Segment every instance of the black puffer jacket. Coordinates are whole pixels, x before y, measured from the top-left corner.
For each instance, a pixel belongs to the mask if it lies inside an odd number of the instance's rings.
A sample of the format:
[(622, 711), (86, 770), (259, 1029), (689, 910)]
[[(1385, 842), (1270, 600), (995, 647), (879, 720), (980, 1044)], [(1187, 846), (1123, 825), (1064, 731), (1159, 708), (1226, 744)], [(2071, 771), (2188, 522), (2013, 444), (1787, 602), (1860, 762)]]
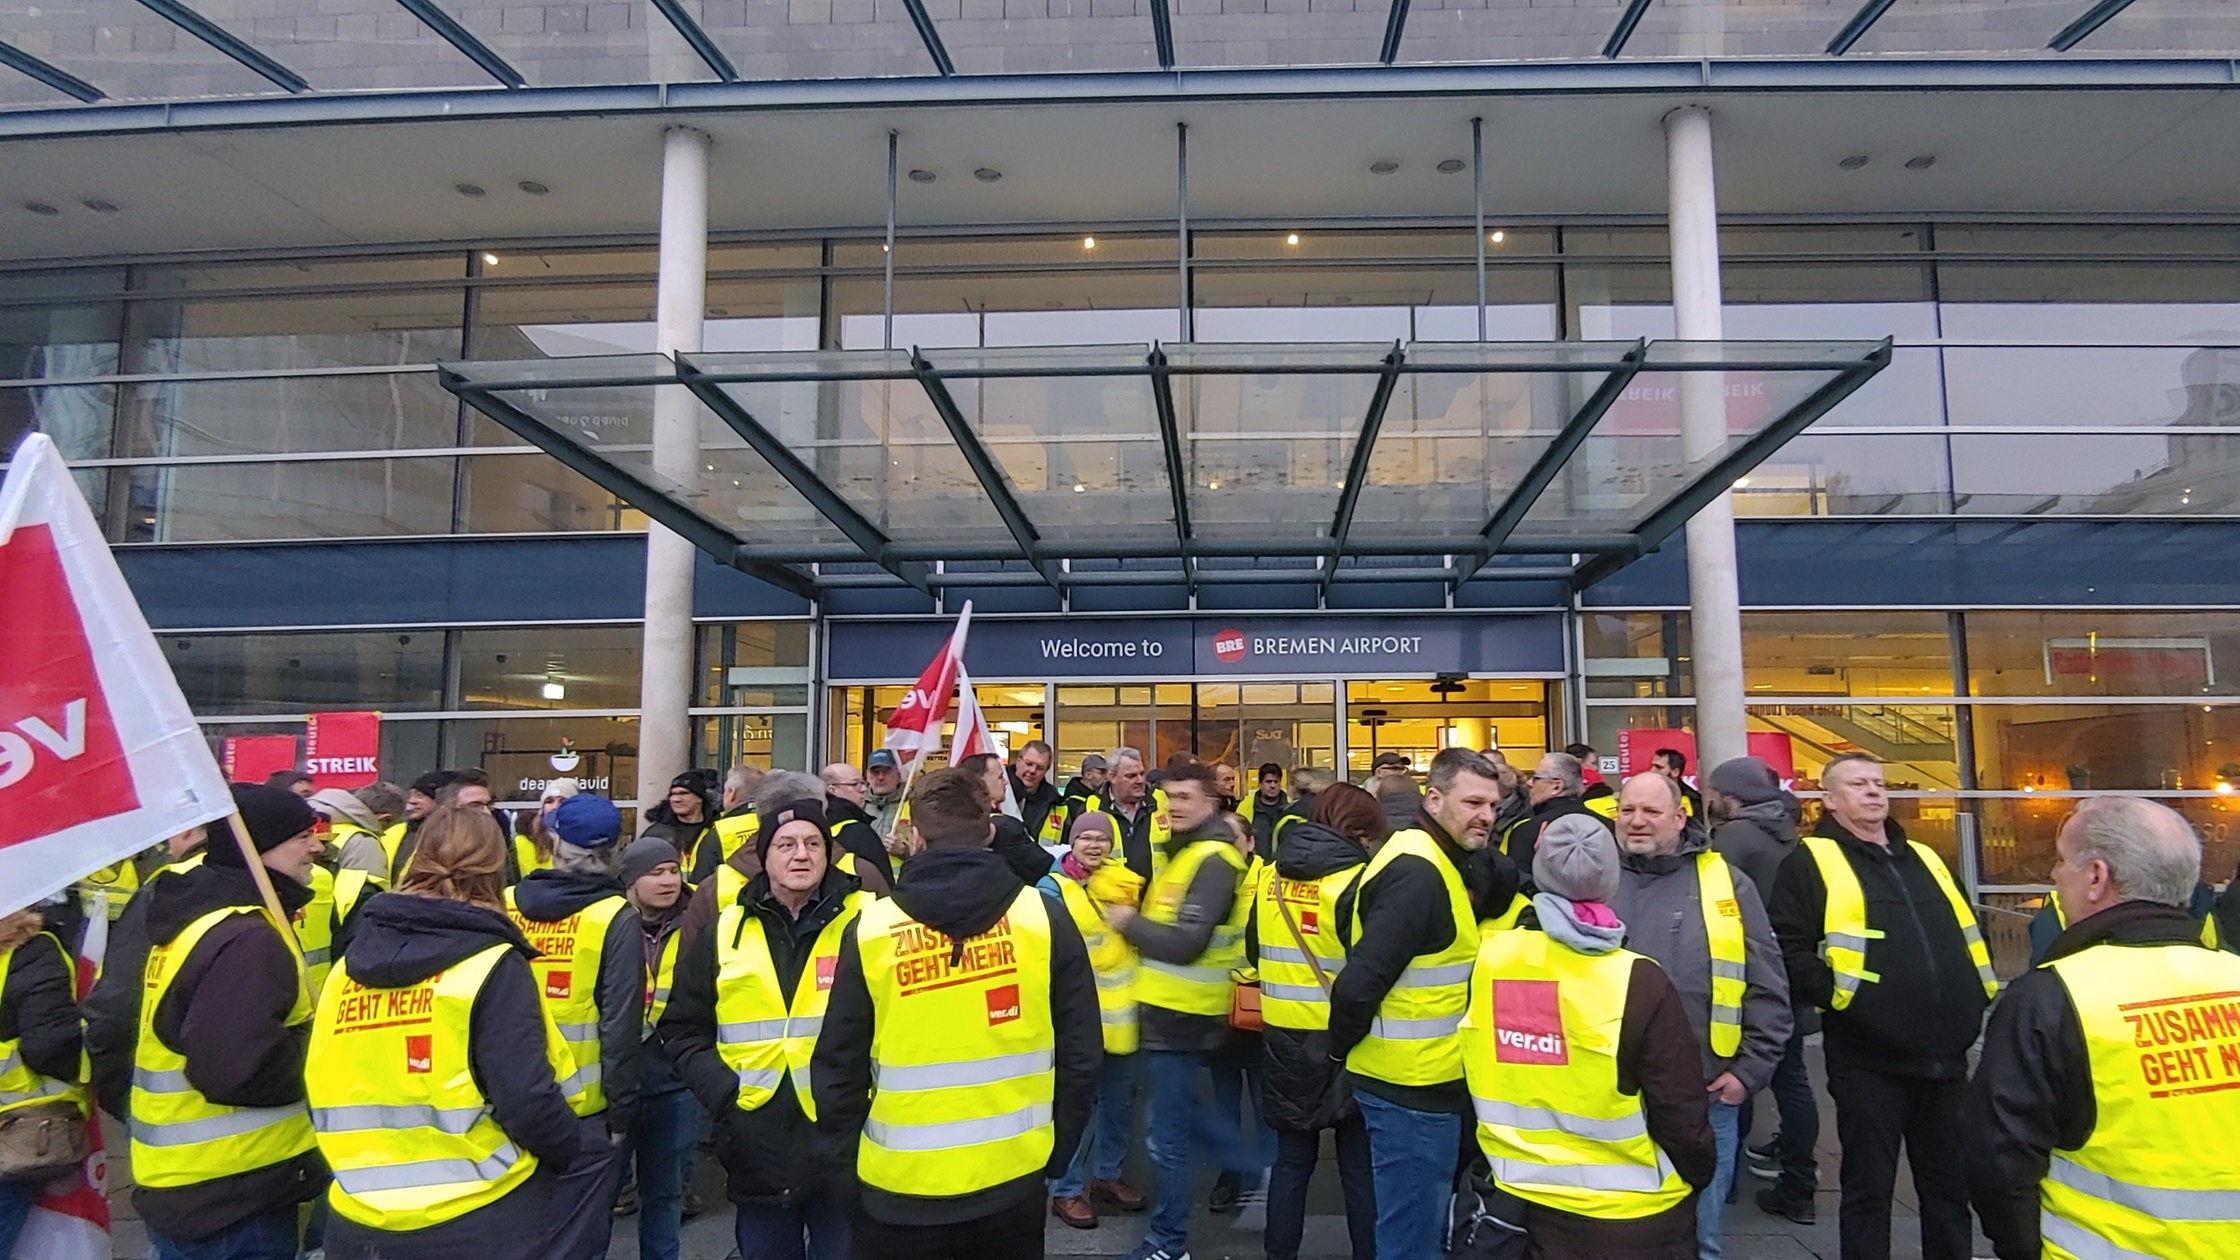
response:
[[(1338, 1119), (1352, 1110), (1341, 1065), (1330, 1060), (1330, 1037), (1326, 1030), (1304, 1031), (1267, 1025), (1262, 1040), (1265, 1069), (1265, 1117), (1269, 1126), (1286, 1131), (1308, 1131)], [(1276, 862), (1276, 876), (1285, 880), (1318, 880), (1367, 863), (1370, 854), (1359, 843), (1332, 828), (1309, 821), (1289, 825)], [(1336, 922), (1317, 925), (1319, 941), (1345, 941), (1352, 918), (1357, 881), (1336, 899)], [(1288, 929), (1278, 920), (1267, 942), (1258, 938), (1258, 911), (1249, 922), (1248, 941), (1256, 964), (1263, 944), (1294, 947)]]
[[(719, 1161), (725, 1171), (727, 1196), (735, 1203), (794, 1203), (818, 1185), (807, 1156), (811, 1127), (795, 1094), (790, 1072), (782, 1079), (774, 1096), (754, 1111), (737, 1108), (738, 1078), (717, 1053), (715, 994), (719, 933), (711, 928), (682, 943), (669, 1003), (656, 1034), (683, 1081), (716, 1120), (715, 1139)], [(829, 867), (822, 883), (797, 919), (775, 898), (767, 875), (756, 874), (739, 898), (763, 929), (782, 991), (791, 994), (814, 951), (817, 936), (846, 909), (847, 898), (862, 889), (855, 879)], [(727, 942), (732, 945), (745, 930), (744, 918)]]

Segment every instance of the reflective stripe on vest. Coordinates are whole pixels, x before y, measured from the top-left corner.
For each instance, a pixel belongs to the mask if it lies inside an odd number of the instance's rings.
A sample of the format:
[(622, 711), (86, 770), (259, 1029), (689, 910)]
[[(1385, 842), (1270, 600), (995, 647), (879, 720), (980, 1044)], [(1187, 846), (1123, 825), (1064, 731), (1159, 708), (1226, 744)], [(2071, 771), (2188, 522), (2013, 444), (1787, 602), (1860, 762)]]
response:
[(1189, 887), (1205, 863), (1219, 860), (1234, 871), (1237, 889), (1225, 919), (1214, 928), (1205, 950), (1188, 964), (1171, 964), (1147, 957), (1140, 959), (1136, 989), (1138, 1003), (1185, 1014), (1226, 1016), (1231, 1004), (1231, 971), (1245, 965), (1244, 928), (1252, 903), (1241, 887), (1247, 866), (1233, 843), (1225, 840), (1192, 840), (1154, 875), (1146, 891), (1142, 913), (1152, 924), (1176, 925)]
[[(1313, 966), (1319, 962), (1323, 975), (1333, 983), (1346, 965), (1346, 944), (1339, 930), (1337, 904), (1344, 893), (1358, 882), (1367, 866), (1363, 863), (1307, 880), (1285, 879), (1273, 873), (1261, 882), (1255, 902), (1255, 928), (1260, 945), (1259, 960), (1263, 1018), (1266, 1025), (1297, 1030), (1320, 1030), (1328, 1028), (1329, 1002)], [(1303, 939), (1308, 950), (1297, 948)]]
[[(390, 989), (365, 986), (350, 977), (346, 960), (322, 993), (306, 1059), (307, 1095), (318, 1144), (335, 1177), (327, 1198), (334, 1212), (367, 1228), (388, 1232), (419, 1230), (449, 1221), (504, 1197), (536, 1171), (537, 1159), (515, 1145), (497, 1123), (471, 1069), (472, 1012), (479, 993), (513, 947), (496, 943), (413, 985)], [(547, 1014), (540, 1010), (547, 1065), (556, 1080), (573, 1069), (569, 1051)]]
[[(1834, 972), (1835, 986), (1829, 1009), (1845, 1010), (1863, 984), (1879, 981), (1879, 975), (1865, 967), (1869, 943), (1885, 934), (1868, 926), (1863, 886), (1839, 842), (1828, 837), (1806, 836), (1802, 841), (1821, 875), (1827, 894), (1820, 955)], [(1925, 845), (1908, 840), (1907, 845), (1929, 871), (1951, 907), (1987, 996), (1996, 997), (1999, 985), (1977, 920), (1939, 856)]]
[(619, 893), (609, 895), (558, 921), (531, 920), (517, 908), (514, 888), (506, 889), (507, 912), (539, 955), (531, 961), (542, 1003), (569, 1049), (573, 1066), (561, 1084), (576, 1115), (587, 1117), (605, 1110), (599, 1027), (598, 989), (608, 928), (628, 904)]
[[(1446, 888), (1454, 929), (1454, 939), (1438, 953), (1416, 956), (1378, 1005), (1369, 1033), (1348, 1053), (1347, 1066), (1352, 1072), (1398, 1085), (1432, 1085), (1461, 1078), (1463, 1071), (1458, 1026), (1469, 1001), (1471, 966), (1478, 953), (1479, 929), (1461, 876), (1427, 831), (1412, 829), (1395, 833), (1379, 849), (1362, 876), (1357, 899), (1368, 896), (1378, 876), (1400, 856), (1413, 856), (1429, 863)], [(1357, 946), (1361, 929), (1358, 908), (1351, 926), (1349, 948)]]
[(1056, 890), (1063, 905), (1085, 941), (1095, 979), (1106, 1054), (1128, 1054), (1139, 1048), (1136, 989), (1139, 959), (1122, 934), (1110, 928), (1085, 888), (1055, 871), (1044, 878), (1042, 886)]
[(1739, 1050), (1742, 1032), (1742, 1009), (1747, 986), (1746, 939), (1731, 868), (1721, 855), (1707, 850), (1697, 855), (1696, 864), (1702, 917), (1706, 932), (1711, 975), (1709, 1040), (1713, 1055), (1731, 1059)]
[(2152, 946), (2097, 944), (2047, 964), (2065, 986), (2083, 1032), (2093, 1089), (2094, 1125), (2082, 1147), (2052, 1151), (2048, 1173), (2040, 1185), (2041, 1229), (2047, 1256), (2084, 1260), (2135, 1256), (2187, 1260), (2240, 1256), (2240, 1140), (2240, 1096), (2227, 1055), (2240, 1031), (2240, 958), (2189, 943)]
[[(163, 1189), (182, 1187), (283, 1162), (313, 1149), (314, 1139), (308, 1111), (302, 1103), (270, 1108), (241, 1108), (212, 1103), (187, 1081), (185, 1058), (160, 1040), (154, 1021), (173, 980), (203, 938), (220, 923), (237, 915), (255, 916), (285, 938), (288, 930), (259, 906), (227, 906), (200, 916), (169, 942), (150, 947), (145, 965), (129, 1107), (132, 1167), (137, 1184)], [(308, 980), (299, 954), (291, 944), (287, 949), (296, 973), (296, 996), (284, 1023), (292, 1028), (312, 1018)]]
[[(20, 1035), (14, 1039), (0, 1040), (0, 1114), (41, 1103), (63, 1100), (73, 1103), (83, 1115), (86, 1109), (86, 1092), (80, 1085), (43, 1076), (31, 1068), (21, 1057)], [(14, 950), (0, 951), (0, 1006), (5, 1004), (6, 978), (17, 950), (44, 948), (37, 943), (43, 940), (55, 949), (66, 975), (75, 975), (73, 964), (58, 938), (46, 932), (40, 932)]]
[(1051, 915), (1045, 894), (1023, 887), (1004, 915), (984, 934), (959, 942), (911, 919), (893, 899), (871, 899), (857, 919), (857, 948), (874, 1013), (871, 1056), (876, 1085), (858, 1149), (858, 1173), (864, 1184), (894, 1193), (943, 1199), (973, 1193), (1040, 1172), (1055, 1149), (1053, 1121), (1055, 1037), (1050, 1004)]
[(1691, 1190), (1650, 1136), (1640, 1097), (1618, 1089), (1617, 1054), (1628, 988), (1640, 955), (1623, 949), (1599, 957), (1577, 953), (1534, 929), (1489, 933), (1480, 946), (1460, 1045), (1475, 1115), (1477, 1139), (1502, 1187), (1531, 1202), (1566, 1212), (1610, 1220), (1636, 1219), (1668, 1210), (1686, 1199)]
[(735, 902), (722, 910), (715, 925), (717, 1054), (738, 1080), (736, 1105), (740, 1111), (754, 1111), (768, 1103), (789, 1071), (792, 1077), (794, 1094), (806, 1118), (816, 1118), (809, 1073), (817, 1036), (821, 1031), (844, 930), (871, 897), (858, 891), (848, 894), (839, 913), (819, 933), (795, 983), (790, 999), (783, 992), (762, 919)]

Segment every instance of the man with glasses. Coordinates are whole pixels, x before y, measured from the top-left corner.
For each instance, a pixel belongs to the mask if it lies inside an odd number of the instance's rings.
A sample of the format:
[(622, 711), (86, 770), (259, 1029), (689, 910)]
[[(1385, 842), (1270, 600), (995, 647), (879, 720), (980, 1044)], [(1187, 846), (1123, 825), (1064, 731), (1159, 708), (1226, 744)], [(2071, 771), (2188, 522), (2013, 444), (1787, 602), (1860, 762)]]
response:
[(1014, 756), (1009, 771), (1012, 792), (1020, 811), (1019, 816), (1028, 834), (1039, 843), (1053, 845), (1064, 842), (1069, 805), (1050, 776), (1054, 753), (1045, 741), (1037, 739), (1024, 743)]
[(1548, 753), (1541, 758), (1525, 785), (1531, 811), (1509, 826), (1501, 845), (1513, 863), (1529, 878), (1538, 837), (1547, 824), (1557, 818), (1569, 815), (1583, 815), (1594, 818), (1607, 829), (1612, 821), (1594, 812), (1582, 801), (1583, 769), (1580, 759), (1567, 753)]
[(892, 879), (893, 873), (890, 856), (877, 834), (871, 816), (864, 808), (868, 787), (867, 778), (850, 763), (836, 762), (824, 767), (820, 774), (827, 798), (826, 813), (831, 839), (845, 851)]

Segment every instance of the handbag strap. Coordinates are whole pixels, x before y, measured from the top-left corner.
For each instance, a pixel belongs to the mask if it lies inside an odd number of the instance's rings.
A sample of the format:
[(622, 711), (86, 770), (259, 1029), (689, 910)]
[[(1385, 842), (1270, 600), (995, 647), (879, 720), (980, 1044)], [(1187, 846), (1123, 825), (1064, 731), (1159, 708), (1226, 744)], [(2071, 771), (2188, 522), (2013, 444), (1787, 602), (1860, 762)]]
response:
[(1275, 897), (1280, 913), (1297, 947), (1306, 958), (1327, 1000), (1332, 994), (1332, 984), (1317, 956), (1307, 945), (1286, 901), (1281, 894), (1280, 878)]

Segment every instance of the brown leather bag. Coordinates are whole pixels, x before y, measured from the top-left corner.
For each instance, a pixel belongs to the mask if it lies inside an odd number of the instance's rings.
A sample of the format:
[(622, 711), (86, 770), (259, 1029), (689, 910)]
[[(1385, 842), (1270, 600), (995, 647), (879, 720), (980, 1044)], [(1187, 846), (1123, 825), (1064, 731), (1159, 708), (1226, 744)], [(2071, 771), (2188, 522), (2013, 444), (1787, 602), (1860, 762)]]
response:
[(87, 1159), (91, 1151), (86, 1114), (75, 1104), (61, 1101), (34, 1104), (0, 1114), (0, 1180), (43, 1183), (71, 1173)]
[(1228, 1016), (1229, 1026), (1236, 1031), (1258, 1034), (1264, 1030), (1260, 985), (1257, 980), (1237, 981), (1232, 985), (1230, 1010)]

